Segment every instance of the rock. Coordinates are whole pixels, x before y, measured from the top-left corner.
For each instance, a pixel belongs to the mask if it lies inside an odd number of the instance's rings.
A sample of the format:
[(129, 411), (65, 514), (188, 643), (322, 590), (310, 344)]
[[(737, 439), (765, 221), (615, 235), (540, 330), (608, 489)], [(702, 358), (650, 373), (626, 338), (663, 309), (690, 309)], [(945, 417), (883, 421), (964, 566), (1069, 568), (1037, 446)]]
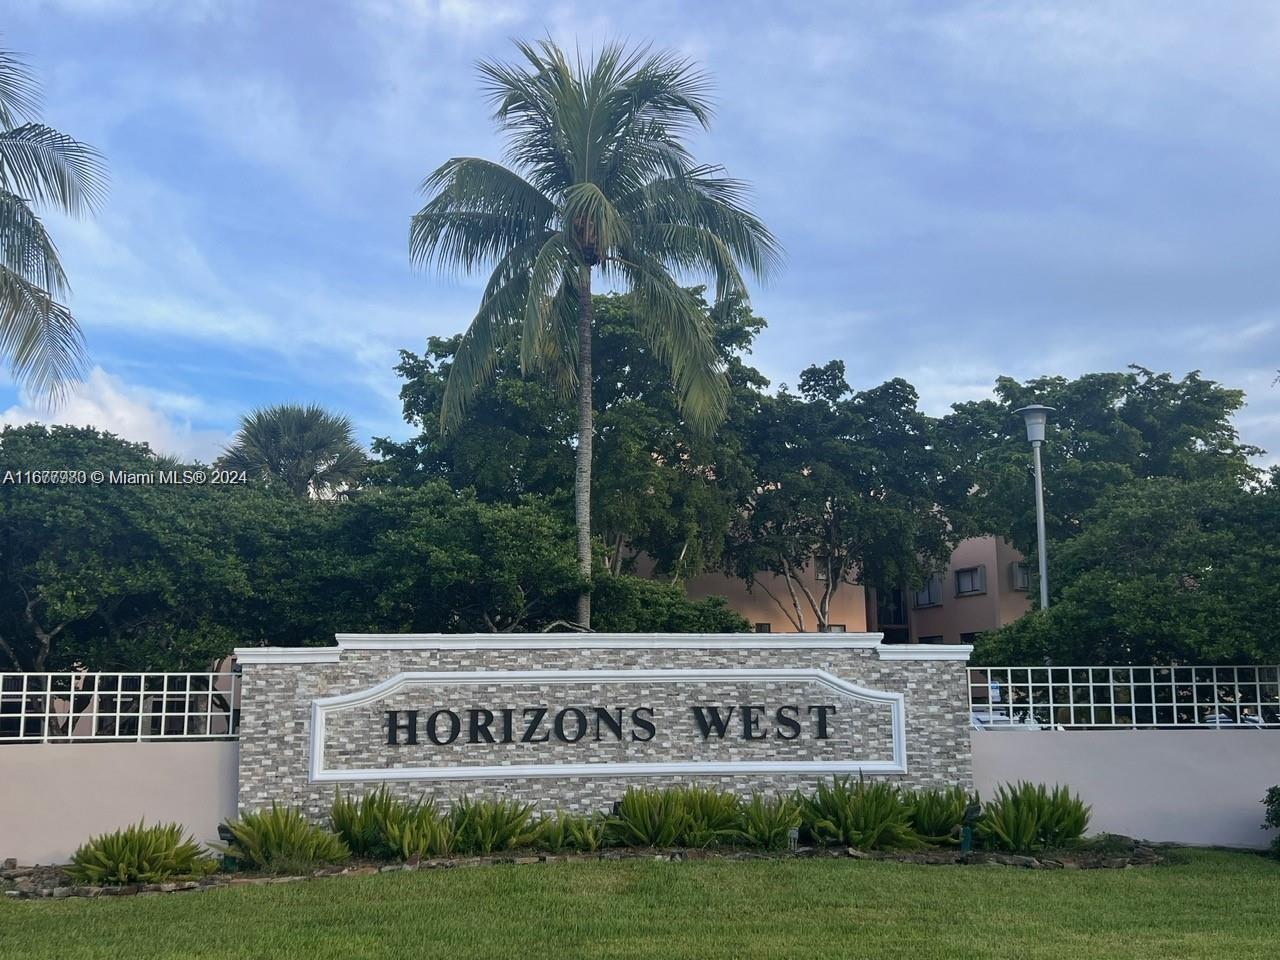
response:
[(523, 857), (516, 857), (512, 862), (516, 864), (521, 864), (523, 865), (536, 863), (540, 862), (540, 858), (536, 856), (527, 856)]
[(9, 857), (11, 858), (5, 858), (1, 867), (6, 870), (16, 870), (18, 865), (16, 858)]
[(52, 897), (60, 899), (70, 897), (74, 888), (64, 886), (54, 887), (51, 893)]
[(13, 889), (4, 891), (4, 895), (9, 898), (17, 899), (26, 897), (25, 891)]
[(855, 859), (866, 860), (871, 858), (867, 852), (859, 850), (853, 847), (848, 847), (845, 852), (847, 856)]

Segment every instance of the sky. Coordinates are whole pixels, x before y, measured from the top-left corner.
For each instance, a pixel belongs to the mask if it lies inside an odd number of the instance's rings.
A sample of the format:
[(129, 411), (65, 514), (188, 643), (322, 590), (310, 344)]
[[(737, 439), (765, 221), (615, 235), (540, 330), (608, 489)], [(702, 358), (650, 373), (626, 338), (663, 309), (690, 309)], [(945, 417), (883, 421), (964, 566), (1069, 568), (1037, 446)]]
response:
[(98, 147), (110, 164), (111, 195), (92, 221), (46, 216), (63, 256), (91, 360), (84, 383), (57, 412), (44, 411), (0, 372), (0, 420), (87, 423), (186, 458), (215, 458), (247, 410), (276, 402), (318, 403), (351, 416), (361, 439), (407, 436), (394, 369), (400, 348), (422, 351), (429, 336), (461, 332), (474, 312), (484, 278), (423, 273), (409, 267), (406, 235), (423, 177), (449, 157), (503, 153), (473, 69), (478, 58), (513, 56), (512, 39), (549, 37), (588, 52), (610, 38), (651, 43), (692, 56), (714, 77), (718, 107), (712, 128), (694, 140), (696, 156), (754, 184), (754, 206), (786, 248), (786, 267), (752, 299), (767, 323), (752, 360), (775, 383), (795, 383), (802, 368), (838, 357), (859, 389), (901, 375), (914, 384), (928, 413), (989, 395), (995, 378), (1119, 370), (1132, 363), (1181, 375), (1193, 369), (1248, 393), (1237, 423), (1244, 440), (1271, 450), (1263, 462), (1280, 462), (1280, 274), (1276, 240), (1280, 214), (1280, 6), (1270, 2), (803, 2), (736, 0), (612, 4), (494, 0), (7, 0), (0, 45), (23, 54), (43, 82), (45, 122)]

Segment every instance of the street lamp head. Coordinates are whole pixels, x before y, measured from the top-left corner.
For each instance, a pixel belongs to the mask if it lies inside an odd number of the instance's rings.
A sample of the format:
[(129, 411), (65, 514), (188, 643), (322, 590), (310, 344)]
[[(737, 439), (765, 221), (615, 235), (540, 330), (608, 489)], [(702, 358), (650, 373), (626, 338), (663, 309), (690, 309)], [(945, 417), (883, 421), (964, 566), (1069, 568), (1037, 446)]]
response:
[(1026, 428), (1028, 441), (1034, 444), (1043, 442), (1045, 438), (1045, 430), (1048, 414), (1054, 412), (1054, 408), (1038, 404), (1034, 404), (1019, 409), (1015, 411), (1023, 416)]

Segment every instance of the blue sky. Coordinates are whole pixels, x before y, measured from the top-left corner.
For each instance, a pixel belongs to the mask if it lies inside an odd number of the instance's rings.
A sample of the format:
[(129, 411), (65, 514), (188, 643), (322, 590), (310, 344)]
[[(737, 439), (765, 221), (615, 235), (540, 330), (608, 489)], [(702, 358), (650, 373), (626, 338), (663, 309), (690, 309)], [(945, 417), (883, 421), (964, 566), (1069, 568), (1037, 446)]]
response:
[[(404, 435), (394, 366), (397, 348), (421, 349), (429, 335), (461, 331), (476, 305), (481, 278), (444, 278), (410, 271), (406, 228), (422, 177), (451, 155), (501, 155), (471, 66), (478, 57), (509, 55), (511, 37), (551, 37), (587, 48), (609, 37), (651, 41), (696, 57), (717, 80), (719, 114), (695, 152), (755, 185), (757, 208), (787, 247), (787, 268), (753, 299), (771, 325), (758, 343), (754, 362), (778, 384), (811, 363), (843, 358), (856, 386), (902, 375), (915, 384), (928, 411), (987, 394), (996, 375), (1077, 374), (1135, 363), (1180, 374), (1192, 369), (1247, 390), (1250, 404), (1237, 420), (1245, 439), (1280, 454), (1280, 275), (1275, 237), (1280, 219), (1280, 7), (1268, 2), (1076, 3), (744, 2), (590, 4), (455, 0), (252, 2), (248, 0), (11, 0), (0, 43), (25, 54), (45, 84), (45, 120), (101, 148), (113, 172), (110, 201), (92, 222), (49, 218), (74, 287), (72, 305), (86, 333), (93, 367), (78, 394), (53, 420), (92, 423), (173, 453), (212, 458), (247, 408), (280, 401), (318, 402), (353, 416), (361, 436)], [(7, 423), (49, 418), (0, 378), (0, 408)]]

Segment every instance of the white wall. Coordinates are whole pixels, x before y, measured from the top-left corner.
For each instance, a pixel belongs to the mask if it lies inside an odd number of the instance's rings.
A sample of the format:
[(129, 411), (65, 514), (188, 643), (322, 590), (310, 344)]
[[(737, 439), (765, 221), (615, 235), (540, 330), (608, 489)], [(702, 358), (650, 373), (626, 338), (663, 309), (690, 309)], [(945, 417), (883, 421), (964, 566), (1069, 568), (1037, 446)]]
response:
[(79, 845), (92, 836), (146, 819), (147, 823), (178, 821), (203, 842), (217, 841), (217, 823), (235, 814), (238, 779), (238, 743), (231, 741), (172, 741), (164, 742), (106, 742), (75, 744), (8, 744), (0, 746), (0, 859), (14, 857), (22, 864), (67, 862)]
[(1280, 730), (1205, 729), (1201, 730), (1021, 731), (974, 731), (972, 738), (975, 784), (983, 797), (990, 797), (998, 783), (1021, 781), (1067, 784), (1093, 806), (1090, 833), (1111, 832), (1148, 840), (1257, 848), (1268, 846), (1270, 834), (1260, 829), (1265, 810), (1260, 802), (1267, 788), (1280, 782)]

